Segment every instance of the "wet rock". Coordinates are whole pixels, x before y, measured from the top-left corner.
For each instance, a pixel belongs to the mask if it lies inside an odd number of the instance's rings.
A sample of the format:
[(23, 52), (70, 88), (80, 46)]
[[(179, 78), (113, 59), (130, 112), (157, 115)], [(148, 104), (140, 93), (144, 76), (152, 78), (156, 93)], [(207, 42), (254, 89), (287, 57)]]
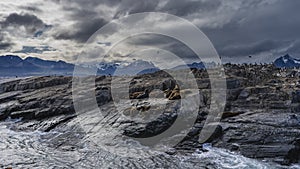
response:
[(12, 112), (10, 115), (10, 117), (14, 119), (15, 118), (20, 118), (29, 119), (33, 119), (35, 115), (35, 112), (39, 110), (37, 109), (27, 109), (29, 110), (18, 111)]
[[(300, 126), (299, 117), (300, 107), (299, 80), (288, 76), (277, 76), (280, 71), (269, 65), (234, 65), (228, 64), (224, 66), (227, 79), (227, 97), (225, 111), (221, 117), (214, 117), (222, 120), (208, 141), (214, 146), (238, 152), (247, 157), (263, 159), (283, 164), (297, 163), (299, 159), (299, 150)], [(95, 87), (95, 96), (99, 106), (106, 113), (103, 122), (103, 126), (110, 125), (119, 129), (124, 135), (134, 138), (145, 138), (154, 136), (164, 132), (173, 124), (177, 117), (181, 98), (193, 94), (189, 89), (180, 89), (182, 82), (177, 82), (166, 73), (158, 72), (148, 75), (141, 75), (128, 82), (130, 86), (128, 93), (130, 100), (129, 108), (124, 110), (123, 115), (116, 114), (119, 110), (115, 109), (111, 95), (110, 86), (111, 77), (97, 77)], [(16, 125), (16, 131), (36, 130), (49, 131), (67, 128), (67, 123), (77, 120), (72, 100), (71, 77), (50, 77), (35, 77), (8, 82), (0, 85), (0, 121), (9, 118), (23, 118)], [(207, 72), (198, 70), (193, 70), (199, 89), (201, 102), (196, 122), (182, 143), (177, 146), (185, 152), (192, 153), (195, 147), (199, 147), (198, 139), (207, 117), (210, 113), (211, 97), (210, 84)], [(73, 144), (61, 146), (61, 142), (73, 141), (71, 137), (66, 134), (64, 138), (60, 138), (55, 146), (69, 151), (73, 151)], [(84, 97), (85, 91), (81, 91), (82, 101), (89, 103), (92, 99)], [(78, 138), (85, 137), (82, 133)], [(90, 111), (87, 105), (87, 112)]]
[[(172, 102), (174, 103), (169, 103), (168, 109), (162, 109), (158, 108), (157, 111), (161, 111), (161, 115), (159, 113), (155, 119), (149, 118), (147, 119), (150, 121), (145, 122), (144, 120), (140, 122), (136, 122), (132, 123), (128, 126), (124, 127), (124, 135), (134, 138), (146, 138), (154, 136), (159, 134), (163, 132), (169, 128), (173, 123), (176, 119), (177, 115), (178, 103), (176, 102)], [(139, 115), (137, 114), (144, 115), (143, 111), (147, 111), (146, 109), (150, 108), (148, 104), (144, 104), (140, 105), (136, 105), (138, 106), (135, 108), (134, 107), (130, 109), (132, 115), (132, 111), (136, 112), (136, 113), (135, 116)], [(136, 110), (140, 107), (144, 108), (143, 109), (143, 110)], [(139, 114), (137, 111), (141, 112)], [(155, 142), (152, 143), (155, 144)]]
[(300, 103), (300, 90), (298, 90), (293, 92), (292, 93), (292, 103)]
[(198, 88), (201, 89), (209, 89), (210, 87), (210, 83), (209, 79), (197, 79)]
[(227, 88), (229, 89), (233, 89), (238, 88), (242, 85), (241, 84), (240, 80), (232, 78), (226, 80), (227, 84)]
[(232, 101), (237, 100), (240, 94), (242, 89), (238, 88), (237, 89), (233, 89), (227, 90), (227, 99), (228, 101)]
[(238, 99), (246, 99), (250, 96), (250, 92), (252, 92), (248, 89), (246, 89), (242, 90), (242, 91), (238, 97)]
[(101, 88), (101, 90), (97, 91), (96, 96), (96, 100), (98, 104), (99, 105), (103, 105), (113, 100), (112, 99), (112, 98), (110, 90)]
[(169, 90), (175, 88), (176, 84), (175, 80), (171, 79), (167, 79), (163, 81), (162, 84), (162, 88), (160, 88), (164, 91), (165, 90)]
[(295, 113), (299, 113), (300, 111), (300, 104), (299, 103), (295, 103), (290, 105), (291, 109), (291, 112)]
[(18, 105), (18, 102), (16, 101), (8, 101), (10, 102), (1, 103), (0, 106), (0, 120), (6, 120), (4, 119), (8, 118), (11, 113), (12, 108), (17, 105)]
[(44, 127), (43, 131), (48, 132), (52, 130), (58, 126), (61, 125), (63, 125), (70, 120), (76, 117), (76, 115), (70, 115), (66, 116), (62, 116), (61, 118), (58, 118), (52, 121), (54, 122), (51, 123), (46, 123), (50, 125), (44, 126)]
[(3, 102), (1, 103), (7, 102), (13, 100), (13, 98), (14, 98), (23, 92), (21, 91), (16, 91), (12, 92), (8, 92), (1, 94), (0, 95), (0, 103)]
[(222, 136), (223, 132), (222, 126), (221, 125), (217, 125), (214, 131), (211, 135), (206, 141), (207, 142), (213, 142), (217, 140)]
[(222, 115), (222, 119), (229, 118), (230, 117), (234, 117), (239, 115), (243, 113), (244, 112), (224, 112)]
[(14, 91), (22, 91), (30, 89), (38, 89), (43, 88), (60, 85), (71, 83), (70, 82), (72, 78), (71, 77), (55, 76), (47, 76), (45, 77), (35, 77), (26, 79), (18, 80), (11, 82), (4, 83), (0, 85), (0, 87), (1, 91), (5, 92)]
[(149, 105), (141, 105), (143, 106), (138, 106), (136, 109), (139, 111), (143, 111), (141, 112), (148, 111), (149, 110), (151, 106)]
[(291, 148), (288, 152), (288, 153), (285, 157), (287, 164), (294, 163), (298, 163), (300, 159), (300, 140), (298, 139), (296, 140), (292, 143), (293, 147), (294, 148)]

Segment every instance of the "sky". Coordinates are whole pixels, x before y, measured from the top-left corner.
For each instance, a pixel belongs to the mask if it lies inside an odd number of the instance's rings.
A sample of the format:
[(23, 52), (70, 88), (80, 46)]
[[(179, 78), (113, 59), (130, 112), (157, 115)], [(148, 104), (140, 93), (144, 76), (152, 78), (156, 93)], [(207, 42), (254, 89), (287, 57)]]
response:
[[(50, 60), (64, 60), (68, 62), (75, 62), (82, 48), (88, 39), (98, 30), (105, 25), (113, 21), (129, 15), (144, 12), (161, 12), (178, 16), (187, 20), (197, 26), (210, 40), (216, 49), (223, 62), (271, 62), (275, 59), (287, 53), (296, 58), (300, 58), (300, 0), (294, 0), (182, 0), (71, 0), (24, 0), (20, 1), (0, 0), (0, 55), (13, 54), (23, 57), (32, 56)], [(119, 49), (114, 51), (114, 57), (110, 57), (110, 61), (119, 60), (126, 60), (126, 54), (122, 50), (128, 50), (133, 51), (140, 46), (146, 46), (160, 48), (167, 50), (187, 58), (192, 58), (193, 53), (181, 44), (168, 37), (153, 35), (143, 36), (126, 39)], [(175, 23), (167, 22), (162, 27), (165, 29), (171, 29), (181, 27)], [(111, 42), (105, 41), (98, 42), (99, 46), (110, 46)], [(140, 27), (132, 27), (127, 30), (133, 32)]]

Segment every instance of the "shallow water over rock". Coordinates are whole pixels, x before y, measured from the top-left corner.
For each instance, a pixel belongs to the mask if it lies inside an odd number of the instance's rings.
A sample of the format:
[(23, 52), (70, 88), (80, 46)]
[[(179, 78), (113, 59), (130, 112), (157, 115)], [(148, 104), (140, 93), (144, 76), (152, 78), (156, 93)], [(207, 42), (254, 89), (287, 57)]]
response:
[[(158, 155), (147, 158), (138, 158), (117, 156), (117, 154), (108, 152), (100, 148), (87, 140), (76, 137), (77, 132), (74, 133), (74, 130), (68, 131), (60, 131), (42, 132), (38, 131), (28, 132), (19, 132), (9, 129), (14, 126), (17, 121), (5, 121), (0, 126), (0, 149), (1, 153), (0, 160), (0, 167), (3, 168), (7, 167), (20, 168), (192, 168), (218, 168), (255, 169), (300, 168), (300, 167), (295, 165), (289, 167), (279, 166), (278, 164), (262, 162), (257, 160), (247, 158), (235, 153), (230, 152), (226, 150), (211, 147), (210, 143), (203, 146), (206, 152), (199, 151), (189, 154), (180, 154), (172, 155), (162, 152)], [(136, 148), (137, 144), (127, 144), (128, 148)], [(140, 153), (148, 153), (145, 148), (140, 148)], [(67, 145), (63, 140), (67, 138), (69, 143)], [(72, 146), (72, 140), (74, 143)]]

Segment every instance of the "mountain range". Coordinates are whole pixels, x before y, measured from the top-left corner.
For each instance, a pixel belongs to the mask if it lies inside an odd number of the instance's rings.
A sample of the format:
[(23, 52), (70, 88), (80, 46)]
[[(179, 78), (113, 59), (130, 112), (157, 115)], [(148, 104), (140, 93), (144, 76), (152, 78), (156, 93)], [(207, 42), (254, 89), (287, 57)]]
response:
[(285, 55), (275, 60), (274, 63), (275, 67), (282, 68), (300, 68), (300, 60), (298, 59), (296, 59), (292, 57), (288, 54)]
[[(28, 57), (23, 59), (18, 56), (12, 55), (7, 55), (3, 56), (0, 56), (0, 76), (32, 76), (39, 75), (37, 76), (50, 75), (72, 75), (75, 65), (61, 60), (57, 61), (44, 60), (39, 58), (33, 57)], [(96, 65), (98, 75), (127, 75), (144, 74), (151, 73), (161, 70), (152, 63), (145, 61), (139, 60), (133, 61), (135, 62), (125, 64), (123, 63), (113, 63), (115, 62), (107, 63), (102, 62)], [(273, 62), (274, 66), (278, 68), (293, 68), (295, 67), (300, 68), (300, 60), (294, 58), (287, 54), (280, 57)], [(190, 64), (184, 65), (180, 65), (173, 68), (173, 70), (177, 70), (189, 68), (204, 69), (206, 68), (202, 62), (195, 62)], [(216, 63), (207, 63), (206, 66), (213, 67)], [(83, 65), (77, 65), (83, 67), (87, 69), (89, 68)]]
[[(12, 55), (6, 55), (4, 56), (0, 56), (0, 77), (7, 76), (33, 76), (56, 75), (73, 75), (75, 65), (73, 64), (62, 61), (61, 60), (57, 61), (44, 60), (39, 58), (32, 57), (28, 57), (23, 59), (18, 56)], [(117, 63), (111, 62), (113, 63), (104, 63), (104, 62), (94, 65), (90, 64), (84, 65), (86, 64), (77, 65), (84, 69), (97, 68), (97, 75), (128, 75), (143, 74), (152, 73), (159, 70), (150, 62), (139, 60), (134, 61), (136, 62), (124, 64)]]
[(28, 57), (25, 59), (20, 58), (19, 56), (11, 55), (7, 55), (5, 56), (1, 56), (0, 59), (0, 72), (1, 76), (24, 76), (45, 75), (55, 75), (53, 74), (62, 75), (71, 75), (73, 71), (74, 67), (74, 65), (60, 60), (61, 61), (51, 61), (33, 57)]

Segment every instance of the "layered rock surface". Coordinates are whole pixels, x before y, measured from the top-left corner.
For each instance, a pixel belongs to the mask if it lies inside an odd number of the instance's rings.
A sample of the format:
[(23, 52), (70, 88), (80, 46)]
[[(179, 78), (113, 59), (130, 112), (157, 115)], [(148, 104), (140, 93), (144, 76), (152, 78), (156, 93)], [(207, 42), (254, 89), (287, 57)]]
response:
[[(236, 65), (224, 64), (227, 81), (227, 99), (225, 109), (221, 121), (213, 134), (206, 142), (212, 142), (214, 146), (236, 151), (247, 157), (264, 159), (284, 164), (298, 163), (300, 158), (300, 93), (299, 70), (286, 69), (277, 69), (270, 65)], [(168, 74), (161, 71), (152, 74), (135, 76), (129, 81), (124, 80), (120, 83), (129, 83), (128, 97), (131, 101), (127, 107), (121, 108), (122, 116), (116, 114), (121, 112), (114, 102), (111, 92), (111, 85), (112, 77), (97, 77), (95, 81), (95, 88), (91, 89), (95, 91), (95, 96), (100, 109), (107, 113), (101, 123), (119, 128), (122, 134), (134, 138), (145, 138), (154, 136), (167, 130), (174, 122), (179, 114), (180, 102), (183, 95), (193, 93), (187, 89), (180, 89), (181, 82), (176, 81)], [(79, 115), (75, 113), (72, 97), (72, 77), (53, 76), (34, 77), (7, 82), (0, 85), (0, 120), (15, 119), (22, 119), (13, 127), (16, 131), (39, 130), (47, 132), (64, 128), (69, 123), (76, 121)], [(197, 142), (200, 132), (209, 113), (210, 99), (210, 81), (206, 71), (194, 69), (192, 71), (198, 84), (200, 100), (198, 115), (195, 124), (180, 143), (176, 145), (177, 150), (190, 151), (201, 148), (201, 144)], [(90, 98), (83, 98), (82, 100), (88, 102)]]

